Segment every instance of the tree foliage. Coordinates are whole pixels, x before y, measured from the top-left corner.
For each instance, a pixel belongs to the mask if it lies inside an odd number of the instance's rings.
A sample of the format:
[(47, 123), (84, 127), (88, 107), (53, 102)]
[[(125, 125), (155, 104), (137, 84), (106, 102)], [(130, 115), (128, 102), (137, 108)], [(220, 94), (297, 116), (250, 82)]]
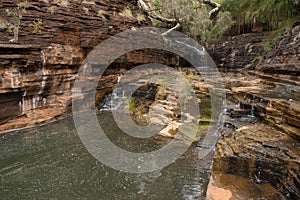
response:
[(212, 43), (216, 40), (220, 38), (225, 31), (233, 24), (233, 20), (232, 20), (229, 12), (219, 11), (217, 5), (213, 8), (214, 2), (200, 0), (196, 1), (190, 0), (154, 0), (150, 2), (148, 12), (151, 10), (152, 14), (151, 16), (155, 19), (157, 25), (157, 20), (161, 21), (163, 26), (178, 28), (183, 32), (192, 37), (199, 40), (203, 45), (207, 46)]
[[(299, 13), (293, 4), (292, 0), (222, 0), (223, 10), (230, 12), (235, 20), (239, 29), (246, 26), (252, 26), (258, 23), (265, 24), (268, 28), (268, 30), (273, 30), (284, 27), (284, 26), (289, 25), (299, 19)], [(238, 32), (242, 32), (241, 30)]]
[(292, 0), (137, 0), (141, 3), (147, 4), (146, 11), (151, 13), (150, 16), (155, 25), (158, 25), (168, 27), (172, 30), (180, 28), (180, 30), (190, 36), (199, 40), (203, 45), (207, 46), (220, 38), (224, 32), (230, 28), (235, 22), (236, 34), (244, 33), (253, 31), (257, 28), (259, 29), (255, 31), (263, 31), (259, 28), (270, 31), (280, 29), (292, 24), (299, 19), (299, 11), (294, 6)]

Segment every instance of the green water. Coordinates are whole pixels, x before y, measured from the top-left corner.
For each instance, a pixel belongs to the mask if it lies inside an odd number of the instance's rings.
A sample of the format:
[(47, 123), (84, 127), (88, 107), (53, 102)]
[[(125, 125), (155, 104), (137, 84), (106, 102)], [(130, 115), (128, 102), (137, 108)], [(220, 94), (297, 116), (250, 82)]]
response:
[[(169, 166), (159, 171), (145, 174), (133, 174), (117, 171), (108, 167), (101, 163), (91, 156), (82, 144), (76, 132), (72, 118), (69, 118), (40, 127), (17, 131), (7, 134), (2, 134), (0, 142), (0, 199), (99, 199), (103, 200), (122, 199), (148, 199), (159, 200), (204, 199), (210, 173), (209, 164), (205, 164), (197, 158), (198, 149), (192, 147), (182, 156), (175, 162)], [(111, 114), (103, 113), (98, 116), (101, 124), (106, 126), (105, 132), (110, 139), (118, 145), (133, 151), (147, 151), (158, 148), (164, 144), (164, 140), (159, 142), (152, 139), (143, 140), (126, 137), (112, 122)]]

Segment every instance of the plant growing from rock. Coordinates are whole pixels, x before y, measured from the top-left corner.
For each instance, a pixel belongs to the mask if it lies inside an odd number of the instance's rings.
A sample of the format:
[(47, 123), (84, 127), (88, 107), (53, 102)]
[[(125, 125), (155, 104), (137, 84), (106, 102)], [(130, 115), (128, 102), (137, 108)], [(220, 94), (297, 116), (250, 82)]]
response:
[(33, 32), (34, 33), (40, 32), (38, 31), (41, 30), (43, 23), (41, 19), (38, 20), (33, 22), (32, 25), (34, 29)]
[[(26, 1), (21, 1), (23, 2), (18, 3), (16, 7), (12, 9), (6, 9), (5, 11), (6, 15), (6, 19), (3, 20), (7, 27), (7, 31), (9, 32), (13, 32), (14, 38), (9, 42), (18, 42), (19, 38), (19, 33), (20, 29), (26, 25), (26, 23), (22, 21), (24, 14), (28, 13), (27, 12), (27, 10), (30, 5), (31, 4)], [(40, 19), (30, 23), (29, 27), (30, 26), (32, 26), (34, 30), (33, 29), (33, 33), (36, 33), (41, 29), (42, 25), (42, 20)]]
[(123, 9), (123, 11), (119, 14), (122, 16), (129, 18), (133, 18), (133, 15), (131, 9), (127, 8)]
[(136, 18), (139, 24), (145, 21), (146, 21), (146, 19), (145, 15), (141, 14), (142, 13), (137, 13)]
[(14, 37), (13, 41), (16, 42), (18, 41), (19, 31), (21, 27), (21, 21), (23, 17), (23, 13), (24, 15), (26, 13), (26, 9), (29, 7), (29, 3), (26, 1), (24, 2), (20, 2), (17, 6), (16, 8), (10, 9), (6, 9), (6, 13), (7, 19), (6, 23), (8, 31), (9, 32), (13, 32), (14, 36)]
[(136, 103), (134, 99), (135, 98), (131, 98), (127, 100), (127, 102), (129, 109), (130, 112), (133, 112), (136, 107)]

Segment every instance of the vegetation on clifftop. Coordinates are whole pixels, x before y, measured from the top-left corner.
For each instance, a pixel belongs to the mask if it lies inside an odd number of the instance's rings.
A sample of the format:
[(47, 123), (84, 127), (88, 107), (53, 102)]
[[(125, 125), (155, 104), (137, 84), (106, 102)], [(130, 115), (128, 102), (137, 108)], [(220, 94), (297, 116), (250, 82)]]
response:
[(170, 27), (170, 31), (177, 29), (202, 42), (203, 45), (208, 45), (219, 39), (222, 35), (230, 29), (230, 34), (239, 34), (251, 32), (270, 31), (281, 29), (291, 25), (300, 19), (299, 16), (299, 12), (294, 6), (293, 1), (289, 0), (221, 0), (151, 0), (147, 1), (139, 0), (140, 5), (149, 15), (156, 26)]
[(230, 12), (233, 18), (236, 22), (236, 29), (237, 33), (241, 33), (249, 31), (261, 31), (262, 27), (268, 31), (276, 30), (287, 26), (291, 26), (295, 22), (300, 19), (299, 15), (299, 11), (295, 8), (291, 0), (242, 0), (219, 0), (222, 4), (224, 10)]
[[(118, 13), (124, 17), (138, 20), (138, 24), (147, 21), (146, 17), (150, 18), (155, 26), (170, 28), (165, 34), (174, 30), (178, 30), (196, 39), (206, 46), (210, 45), (220, 38), (225, 33), (236, 34), (240, 34), (252, 32), (268, 31), (279, 30), (291, 25), (300, 19), (299, 9), (295, 9), (294, 1), (290, 0), (198, 0), (136, 0), (134, 4), (137, 3), (141, 9), (137, 12), (130, 7), (132, 3), (126, 3), (129, 5)], [(19, 32), (25, 25), (23, 18), (26, 14), (26, 11), (31, 5), (30, 1), (20, 0), (14, 8), (7, 9), (3, 16), (0, 17), (0, 25), (4, 26), (8, 31), (13, 33), (14, 37), (13, 41), (17, 43)], [(47, 3), (53, 2), (49, 6), (48, 11), (53, 15), (58, 7), (67, 7), (73, 2), (66, 0), (40, 0)], [(95, 6), (97, 1), (93, 0), (88, 1), (82, 0), (78, 0), (87, 15), (90, 10), (87, 6)], [(32, 26), (34, 34), (42, 28), (42, 20), (36, 19), (25, 26)], [(105, 21), (108, 17), (107, 11), (100, 9), (97, 14)]]
[(230, 13), (226, 11), (219, 10), (220, 4), (212, 1), (204, 0), (190, 1), (192, 0), (157, 0), (147, 1), (139, 0), (140, 5), (149, 15), (152, 20), (154, 25), (166, 27), (170, 28), (170, 31), (177, 29), (190, 36), (200, 41), (204, 45), (208, 45), (212, 43), (216, 40), (220, 38), (225, 31), (230, 28), (233, 23)]

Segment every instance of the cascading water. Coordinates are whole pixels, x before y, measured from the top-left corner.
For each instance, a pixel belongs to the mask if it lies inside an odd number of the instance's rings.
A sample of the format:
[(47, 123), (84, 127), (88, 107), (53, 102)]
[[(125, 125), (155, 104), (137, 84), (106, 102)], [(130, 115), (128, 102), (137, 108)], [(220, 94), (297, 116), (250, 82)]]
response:
[(116, 110), (120, 108), (124, 103), (126, 98), (125, 93), (125, 91), (120, 90), (122, 89), (117, 88), (112, 92), (106, 95), (99, 104), (99, 109), (100, 113), (102, 111)]
[[(100, 112), (105, 111), (109, 111), (116, 110), (120, 108), (126, 103), (126, 99), (128, 99), (128, 93), (132, 91), (126, 91), (119, 87), (116, 87), (113, 91), (105, 96), (101, 101), (98, 106)], [(120, 74), (117, 79), (117, 83), (119, 83), (121, 79), (121, 78)], [(131, 84), (136, 84), (134, 83), (133, 83)]]

